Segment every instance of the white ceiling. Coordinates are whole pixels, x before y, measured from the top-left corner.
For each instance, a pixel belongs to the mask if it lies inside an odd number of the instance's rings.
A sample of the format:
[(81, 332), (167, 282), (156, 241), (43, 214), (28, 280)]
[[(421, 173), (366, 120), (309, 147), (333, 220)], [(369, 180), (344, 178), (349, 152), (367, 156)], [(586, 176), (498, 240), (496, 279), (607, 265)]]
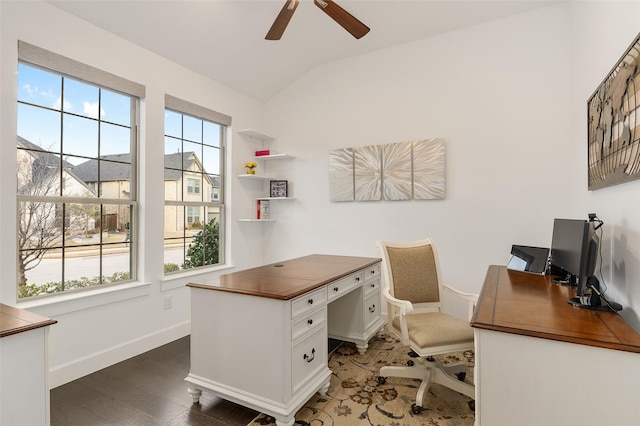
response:
[(309, 0), (301, 0), (281, 40), (269, 41), (263, 39), (286, 0), (156, 0), (139, 1), (97, 0), (48, 0), (54, 5), (93, 24), (223, 84), (262, 101), (269, 99), (306, 72), (321, 64), (501, 18), (557, 3), (558, 1), (534, 0), (465, 1), (451, 0), (334, 0), (341, 6), (372, 29), (360, 40), (355, 39)]

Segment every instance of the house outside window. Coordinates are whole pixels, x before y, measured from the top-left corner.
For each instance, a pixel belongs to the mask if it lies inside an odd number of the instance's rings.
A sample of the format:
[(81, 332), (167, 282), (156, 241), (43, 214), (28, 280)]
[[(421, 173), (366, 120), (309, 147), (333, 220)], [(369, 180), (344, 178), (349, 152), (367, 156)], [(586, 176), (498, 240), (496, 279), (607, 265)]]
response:
[(144, 87), (29, 44), (20, 42), (18, 72), (17, 199), (18, 299), (78, 290), (136, 280), (135, 250), (137, 242), (134, 237), (137, 218), (137, 121), (139, 98), (144, 95)]
[(231, 118), (225, 115), (168, 95), (165, 95), (165, 162), (164, 169), (165, 191), (164, 236), (164, 261), (166, 273), (175, 272), (187, 269), (223, 264), (225, 259), (225, 246), (224, 225), (225, 221), (224, 186), (224, 153), (226, 142), (227, 127), (231, 124)]

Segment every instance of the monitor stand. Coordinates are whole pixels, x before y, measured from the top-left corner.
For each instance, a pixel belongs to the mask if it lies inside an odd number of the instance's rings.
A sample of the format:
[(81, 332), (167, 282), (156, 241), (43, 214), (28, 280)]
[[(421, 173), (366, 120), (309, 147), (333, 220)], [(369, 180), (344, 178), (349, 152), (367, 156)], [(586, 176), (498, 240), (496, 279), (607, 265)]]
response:
[(600, 300), (597, 301), (600, 303), (594, 306), (590, 304), (586, 304), (582, 303), (579, 297), (568, 298), (567, 302), (573, 306), (585, 309), (601, 311), (618, 311), (622, 310), (622, 306), (615, 302), (605, 301), (603, 302), (600, 296), (594, 294), (590, 297), (595, 297)]

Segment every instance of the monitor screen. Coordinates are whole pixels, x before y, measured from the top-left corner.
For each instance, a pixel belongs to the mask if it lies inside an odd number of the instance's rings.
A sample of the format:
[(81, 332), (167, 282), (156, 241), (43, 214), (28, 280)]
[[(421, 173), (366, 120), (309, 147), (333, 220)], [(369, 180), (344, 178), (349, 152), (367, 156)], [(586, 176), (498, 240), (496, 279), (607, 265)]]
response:
[(555, 219), (552, 239), (550, 264), (564, 271), (565, 279), (556, 281), (576, 286), (576, 298), (570, 299), (570, 303), (580, 304), (580, 296), (588, 294), (588, 279), (594, 275), (599, 245), (599, 239), (595, 233), (594, 222), (584, 220), (562, 219)]

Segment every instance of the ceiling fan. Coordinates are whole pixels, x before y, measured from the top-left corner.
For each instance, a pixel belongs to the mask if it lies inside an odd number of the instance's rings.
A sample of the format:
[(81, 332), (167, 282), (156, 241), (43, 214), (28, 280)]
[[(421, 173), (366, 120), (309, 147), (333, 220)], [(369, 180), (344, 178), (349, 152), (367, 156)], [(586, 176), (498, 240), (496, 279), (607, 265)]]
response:
[[(359, 39), (368, 33), (371, 29), (337, 4), (331, 0), (314, 0), (314, 4), (322, 10), (352, 35), (357, 39)], [(286, 0), (285, 4), (276, 18), (265, 38), (267, 40), (279, 40), (282, 36), (299, 3), (299, 0)]]

